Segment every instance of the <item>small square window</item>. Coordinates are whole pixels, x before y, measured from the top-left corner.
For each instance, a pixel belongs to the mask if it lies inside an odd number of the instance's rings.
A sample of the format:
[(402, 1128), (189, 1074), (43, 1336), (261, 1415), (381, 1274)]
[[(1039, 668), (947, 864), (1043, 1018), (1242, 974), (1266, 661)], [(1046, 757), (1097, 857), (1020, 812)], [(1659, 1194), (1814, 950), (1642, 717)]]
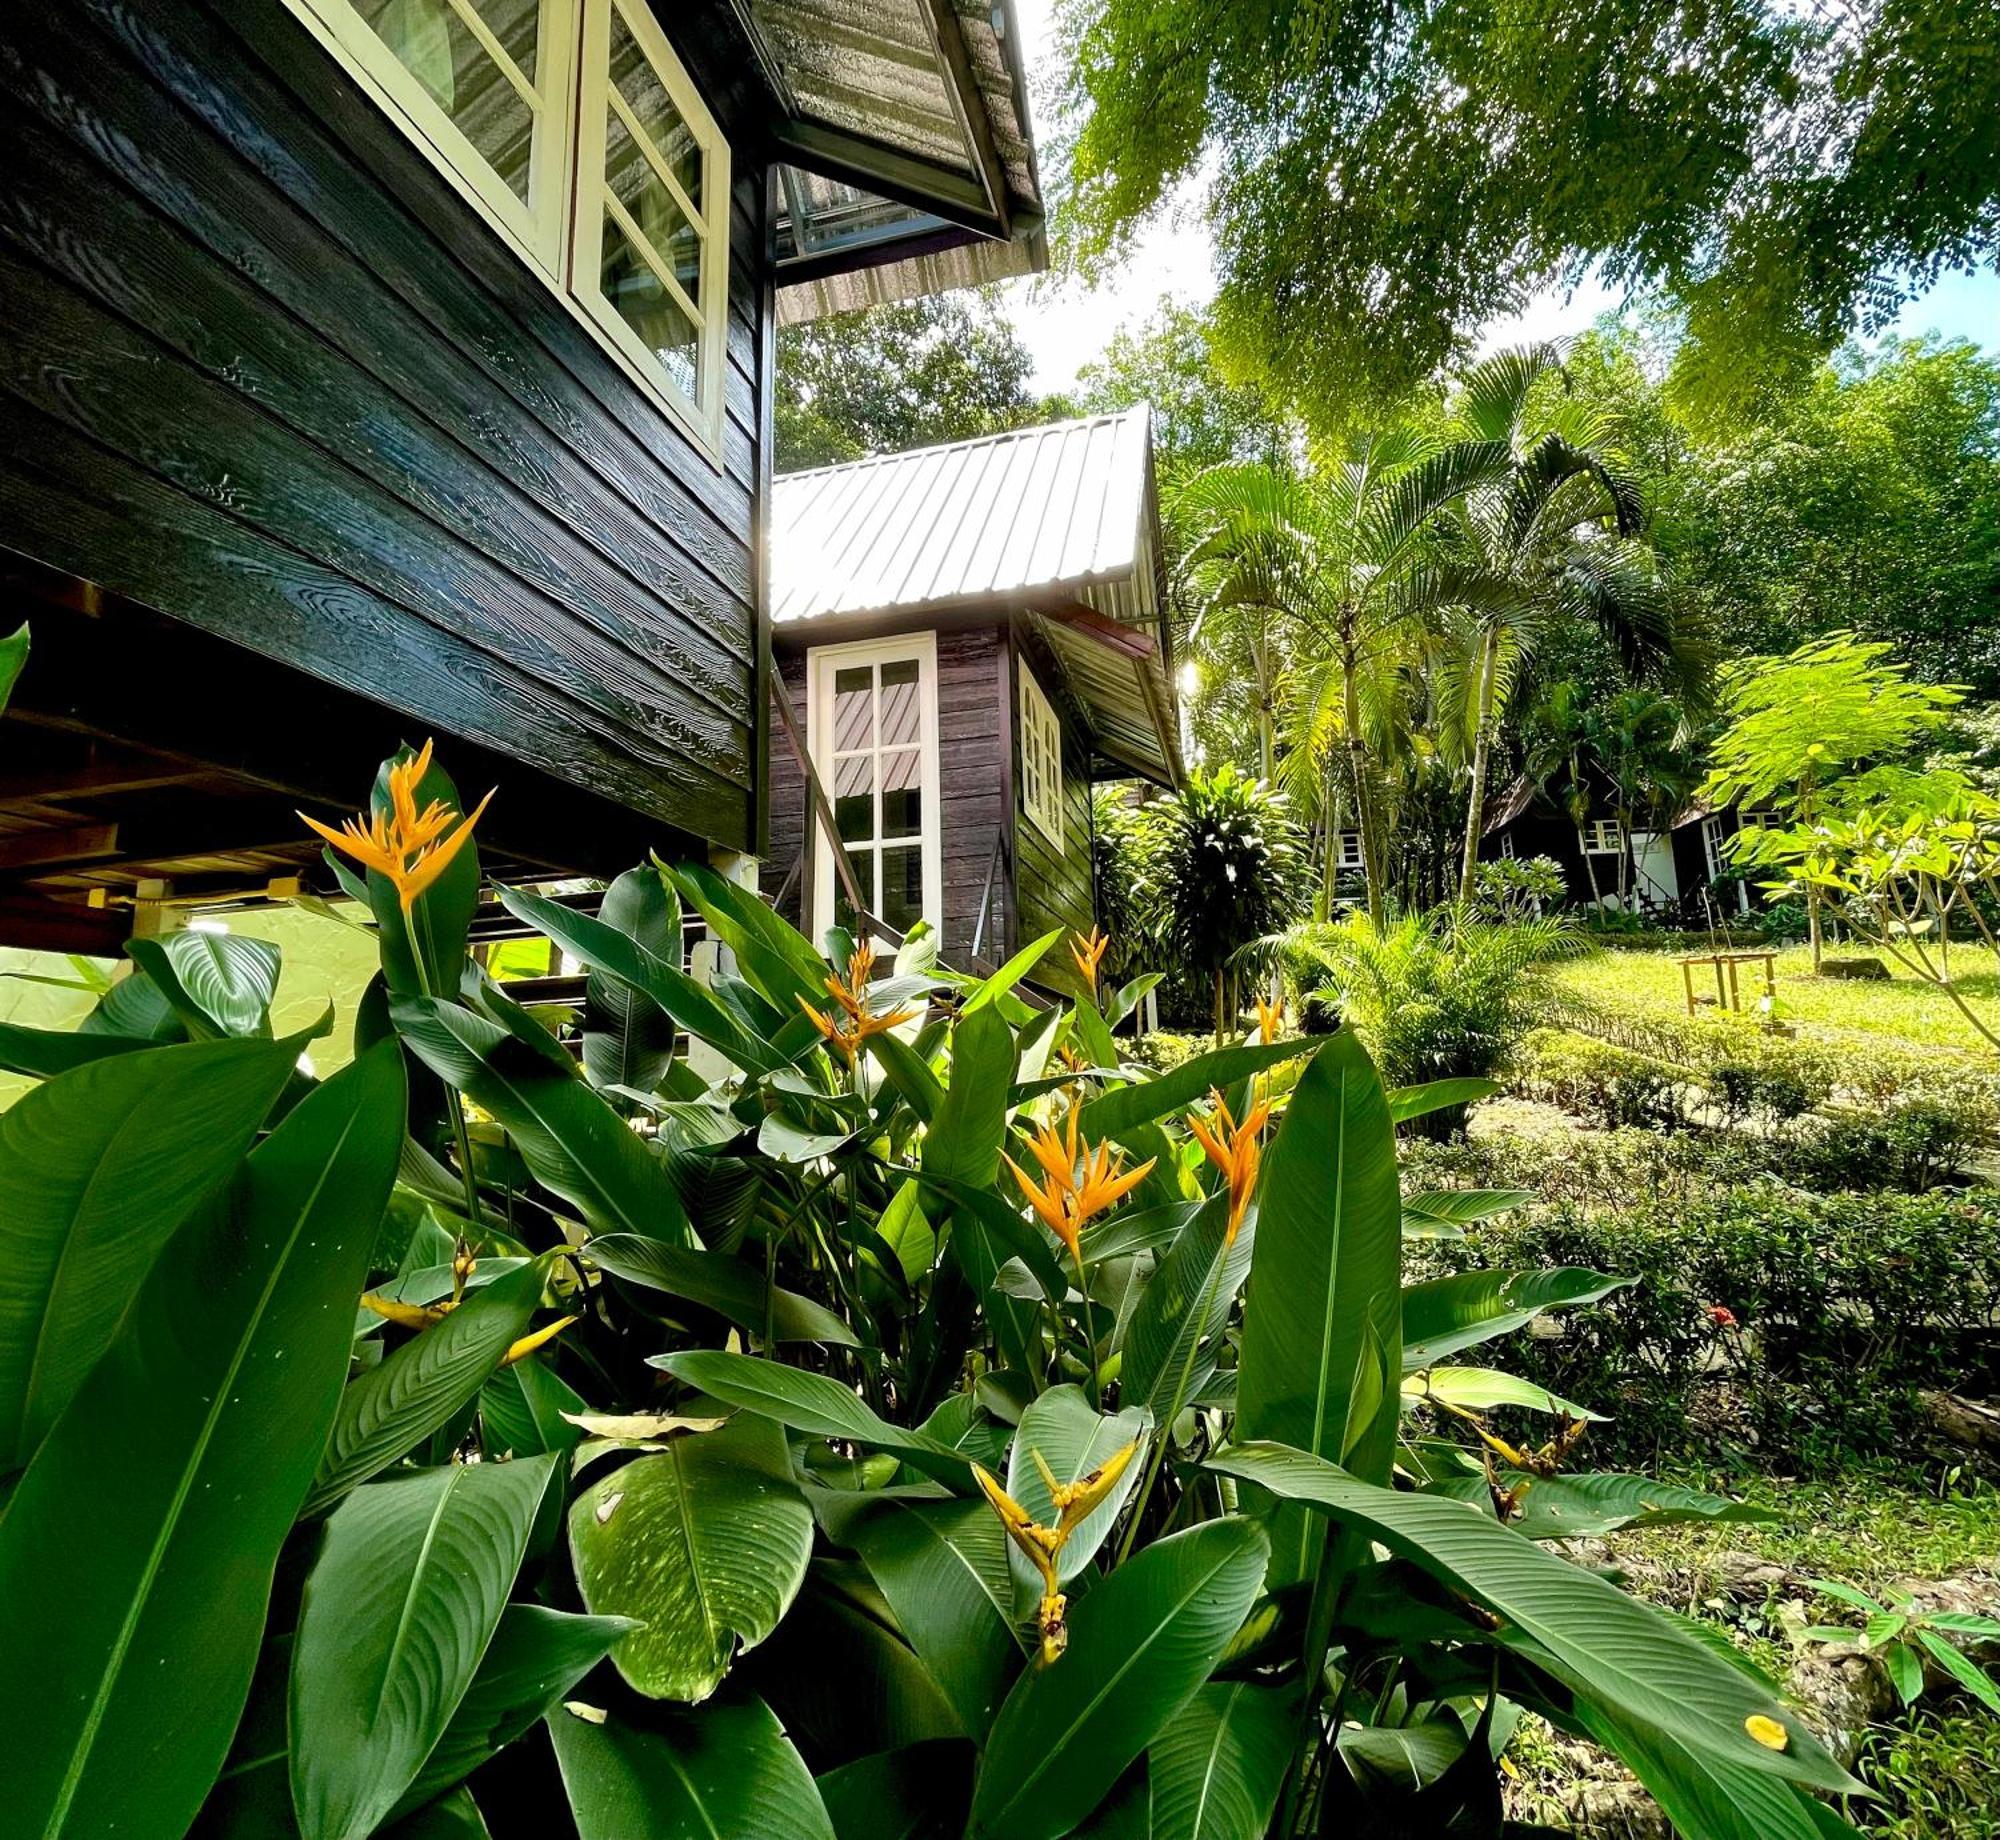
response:
[(1059, 720), (1045, 695), (1024, 663), (1020, 667), (1020, 714), (1021, 810), (1028, 820), (1061, 854), (1064, 849), (1062, 743)]

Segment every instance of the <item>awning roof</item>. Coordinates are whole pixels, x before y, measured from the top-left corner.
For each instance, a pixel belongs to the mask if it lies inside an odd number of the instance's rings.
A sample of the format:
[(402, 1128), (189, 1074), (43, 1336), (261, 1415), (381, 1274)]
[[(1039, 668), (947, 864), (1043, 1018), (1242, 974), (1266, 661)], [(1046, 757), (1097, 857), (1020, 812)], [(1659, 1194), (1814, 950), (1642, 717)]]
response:
[(778, 229), (779, 314), (787, 322), (1039, 270), (1046, 264), (1040, 187), (1025, 97), (1024, 55), (1010, 0), (734, 0), (753, 57), (775, 104), (781, 190)]
[(1034, 619), (1062, 669), (1069, 691), (1088, 717), (1099, 752), (1118, 768), (1172, 784), (1182, 769), (1163, 602), (1148, 409), (1123, 411), (784, 476), (774, 482), (770, 562), (772, 617), (780, 641), (830, 640), (850, 631), (915, 627), (948, 615), (1001, 619), (1018, 612)]

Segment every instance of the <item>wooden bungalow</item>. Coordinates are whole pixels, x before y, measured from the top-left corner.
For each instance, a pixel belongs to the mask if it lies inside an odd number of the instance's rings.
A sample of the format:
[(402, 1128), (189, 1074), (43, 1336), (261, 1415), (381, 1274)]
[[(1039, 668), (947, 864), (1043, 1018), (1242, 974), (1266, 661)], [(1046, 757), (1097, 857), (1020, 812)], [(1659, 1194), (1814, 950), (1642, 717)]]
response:
[[(809, 932), (852, 922), (857, 901), (892, 936), (929, 919), (950, 963), (996, 962), (1051, 927), (1089, 930), (1095, 914), (1091, 785), (1106, 777), (1178, 784), (1182, 751), (1167, 629), (1148, 411), (1143, 408), (786, 476), (775, 484), (772, 558), (774, 642), (783, 695), (771, 752), (770, 847), (762, 868), (765, 892)], [(1063, 982), (1067, 957), (1046, 960), (1042, 976)]]
[(280, 889), (315, 857), (293, 811), (352, 808), (377, 758), (429, 733), (468, 789), (501, 788), (484, 834), (503, 869), (614, 872), (647, 849), (755, 854), (763, 826), (773, 334), (780, 321), (1024, 271), (1042, 263), (1038, 186), (1010, 0), (77, 0), (6, 8), (0, 31), (9, 105), (0, 118), (0, 631), (30, 620), (35, 650), (0, 731), (0, 943), (115, 952), (137, 903)]

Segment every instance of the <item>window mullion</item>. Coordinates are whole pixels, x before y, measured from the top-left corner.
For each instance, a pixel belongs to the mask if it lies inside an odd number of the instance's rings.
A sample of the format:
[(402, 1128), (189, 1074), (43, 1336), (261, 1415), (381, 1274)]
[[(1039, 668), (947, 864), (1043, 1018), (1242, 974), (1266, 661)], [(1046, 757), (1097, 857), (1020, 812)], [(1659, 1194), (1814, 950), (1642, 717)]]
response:
[(543, 99), (537, 88), (528, 81), (515, 62), (468, 0), (446, 0), (451, 8), (528, 107), (538, 113), (543, 109)]
[(706, 242), (708, 231), (707, 220), (691, 200), (662, 154), (613, 81), (606, 90), (609, 103), (656, 175), (660, 179), (698, 237)]
[(606, 184), (602, 194), (604, 206), (609, 210), (639, 254), (688, 318), (698, 333), (705, 326), (701, 313), (678, 279), (636, 224), (610, 186)]

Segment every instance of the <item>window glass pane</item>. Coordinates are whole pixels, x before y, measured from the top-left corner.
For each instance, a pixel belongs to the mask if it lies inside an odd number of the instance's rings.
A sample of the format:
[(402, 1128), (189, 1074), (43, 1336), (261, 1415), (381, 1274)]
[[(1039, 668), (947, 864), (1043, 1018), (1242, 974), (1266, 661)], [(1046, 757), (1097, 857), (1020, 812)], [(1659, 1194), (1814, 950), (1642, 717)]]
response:
[[(356, 0), (362, 18), (519, 198), (528, 199), (535, 111), (448, 0)], [(533, 84), (540, 0), (487, 0), (477, 11), (529, 84)]]
[(923, 895), (921, 849), (913, 846), (884, 848), (881, 854), (882, 878), (881, 903), (877, 916), (888, 925), (905, 932), (922, 918)]
[(608, 212), (604, 220), (604, 242), (599, 284), (603, 293), (631, 329), (649, 347), (675, 385), (690, 398), (697, 394), (698, 330)]
[(702, 188), (702, 158), (700, 148), (660, 80), (629, 33), (615, 5), (610, 20), (609, 66), (612, 82), (661, 157), (697, 210), (707, 210)]
[(883, 664), (881, 668), (882, 700), (882, 721), (881, 744), (886, 746), (916, 742), (920, 737), (920, 717), (918, 696), (919, 666), (915, 659)]
[(606, 180), (656, 255), (673, 272), (691, 299), (700, 304), (700, 237), (615, 112), (607, 116)]
[(885, 786), (883, 796), (883, 816), (882, 835), (886, 838), (906, 838), (919, 836), (923, 827), (921, 789), (913, 772), (907, 785), (902, 787)]
[(872, 746), (871, 720), (873, 677), (871, 667), (844, 667), (836, 673), (834, 688), (834, 748), (841, 752)]
[[(873, 910), (875, 906), (874, 883), (874, 855), (871, 848), (849, 849), (847, 856), (863, 900)], [(835, 874), (835, 901), (836, 925), (852, 929), (857, 919), (841, 878)]]

